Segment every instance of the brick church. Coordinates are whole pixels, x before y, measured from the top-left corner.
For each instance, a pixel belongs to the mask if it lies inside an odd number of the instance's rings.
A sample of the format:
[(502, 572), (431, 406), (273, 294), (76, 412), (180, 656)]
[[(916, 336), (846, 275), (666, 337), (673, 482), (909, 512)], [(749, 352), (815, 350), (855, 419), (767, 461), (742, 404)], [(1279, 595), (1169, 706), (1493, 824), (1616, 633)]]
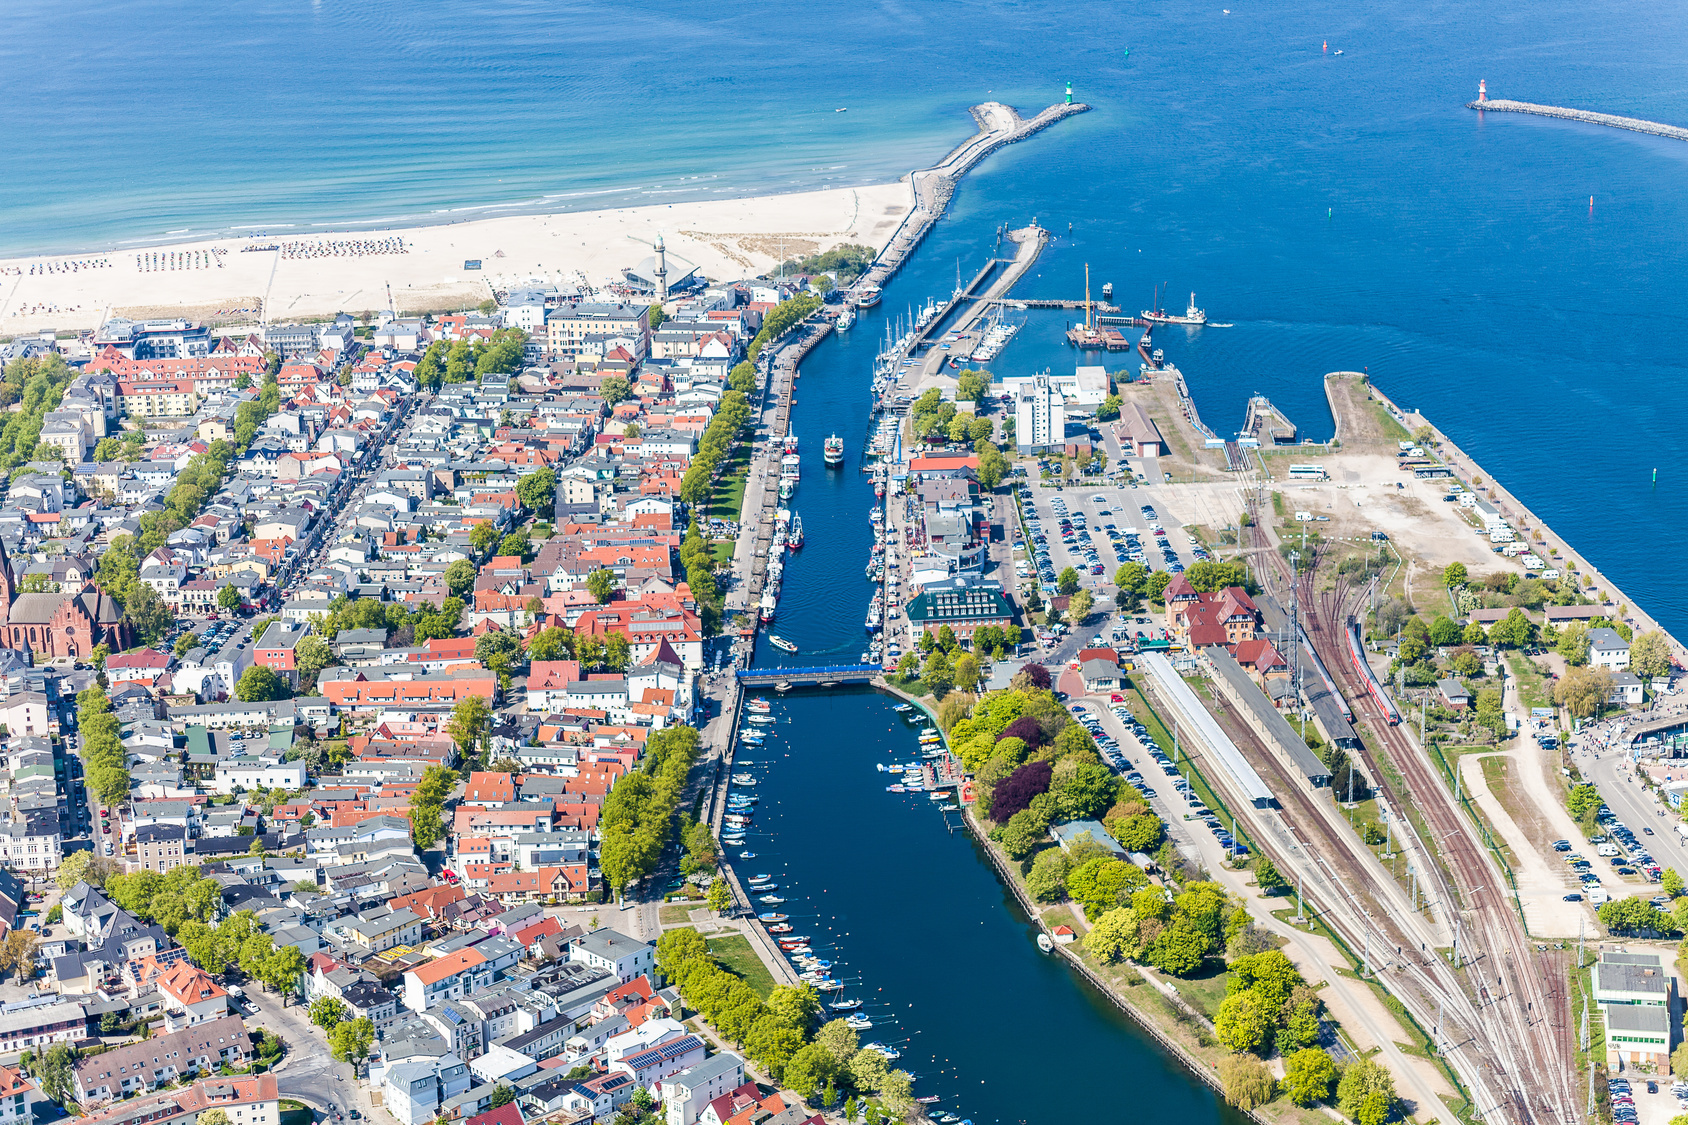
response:
[(18, 593), (11, 563), (0, 543), (0, 635), (0, 647), (32, 652), (39, 659), (71, 658), (77, 660), (87, 659), (95, 646), (104, 642), (114, 652), (130, 647), (130, 630), (117, 601), (86, 580), (78, 591), (54, 593)]

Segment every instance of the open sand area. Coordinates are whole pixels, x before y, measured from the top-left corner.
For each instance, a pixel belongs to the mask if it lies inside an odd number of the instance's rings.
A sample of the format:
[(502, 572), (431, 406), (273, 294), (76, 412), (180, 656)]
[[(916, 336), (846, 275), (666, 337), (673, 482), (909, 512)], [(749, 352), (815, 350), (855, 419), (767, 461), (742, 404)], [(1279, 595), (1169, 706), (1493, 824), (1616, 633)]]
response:
[[(909, 186), (900, 182), (876, 186), (588, 212), (514, 216), (423, 227), (300, 234), (283, 230), (266, 235), (0, 261), (0, 338), (49, 329), (65, 332), (96, 328), (110, 314), (137, 318), (183, 316), (223, 325), (257, 324), (389, 309), (400, 313), (471, 307), (500, 289), (534, 280), (565, 286), (622, 284), (622, 270), (648, 258), (659, 231), (665, 243), (670, 281), (694, 267), (711, 280), (730, 280), (759, 275), (784, 258), (803, 257), (847, 242), (883, 247), (912, 205)], [(405, 253), (301, 254), (301, 248), (403, 238)], [(201, 263), (194, 268), (142, 270), (136, 258), (173, 254)], [(278, 246), (292, 250), (249, 251), (249, 246)]]

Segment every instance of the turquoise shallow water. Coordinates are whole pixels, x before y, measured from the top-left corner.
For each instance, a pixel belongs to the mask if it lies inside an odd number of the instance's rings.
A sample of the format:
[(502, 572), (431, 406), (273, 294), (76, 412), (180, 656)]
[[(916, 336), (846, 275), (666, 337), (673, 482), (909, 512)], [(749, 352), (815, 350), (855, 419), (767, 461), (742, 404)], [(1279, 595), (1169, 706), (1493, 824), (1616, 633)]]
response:
[[(878, 311), (806, 362), (794, 421), (807, 461), (798, 499), (810, 541), (790, 567), (778, 628), (812, 655), (860, 651), (869, 492), (856, 472), (824, 473), (819, 442), (836, 428), (854, 451), (865, 435), (867, 367), (886, 316), (945, 292), (987, 252), (997, 225), (1037, 219), (1059, 235), (1019, 295), (1077, 297), (1086, 263), (1134, 309), (1162, 284), (1174, 300), (1189, 291), (1230, 330), (1161, 335), (1216, 430), (1234, 430), (1250, 392), (1265, 392), (1314, 437), (1331, 431), (1319, 378), (1330, 369), (1365, 369), (1396, 399), (1423, 410), (1669, 627), (1688, 635), (1688, 598), (1668, 565), (1688, 518), (1681, 398), (1688, 330), (1683, 288), (1688, 144), (1623, 132), (1463, 109), (1484, 77), (1492, 93), (1688, 124), (1687, 9), (1653, 0), (1608, 13), (1566, 0), (1349, 4), (1318, 0), (1287, 10), (1228, 1), (1129, 6), (946, 0), (727, 8), (517, 0), (430, 5), (377, 0), (259, 0), (233, 7), (197, 0), (13, 1), (0, 51), (0, 130), (12, 159), (0, 186), (0, 255), (228, 231), (435, 221), (513, 209), (570, 209), (886, 181), (941, 154), (971, 128), (965, 107), (992, 97), (1035, 111), (1072, 82), (1094, 111), (983, 161)], [(764, 790), (762, 853), (798, 887), (850, 973), (900, 1006), (915, 1068), (977, 1120), (1042, 1122), (1084, 1115), (1213, 1118), (1225, 1112), (1035, 949), (987, 867), (927, 809), (886, 803), (870, 767), (889, 716), (871, 696), (791, 702), (796, 733)], [(1004, 371), (1071, 365), (1059, 314), (1038, 314), (1004, 354)]]

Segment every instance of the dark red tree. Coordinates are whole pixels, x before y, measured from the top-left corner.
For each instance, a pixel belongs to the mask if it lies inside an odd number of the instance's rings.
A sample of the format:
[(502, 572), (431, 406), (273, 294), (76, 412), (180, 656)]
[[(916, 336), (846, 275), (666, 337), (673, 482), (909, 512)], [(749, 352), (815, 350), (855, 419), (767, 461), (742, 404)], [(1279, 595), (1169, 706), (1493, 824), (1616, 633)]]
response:
[(1004, 823), (1016, 813), (1027, 808), (1033, 799), (1049, 790), (1051, 784), (1053, 764), (1046, 761), (1032, 761), (1020, 766), (1006, 779), (997, 786), (993, 794), (990, 818), (998, 824)]
[(1031, 683), (1038, 689), (1047, 690), (1051, 688), (1052, 682), (1048, 669), (1039, 663), (1028, 663), (1020, 669), (1020, 674), (1026, 676)]
[(998, 737), (998, 741), (1010, 737), (1020, 738), (1029, 749), (1035, 751), (1045, 742), (1043, 729), (1038, 720), (1029, 716), (1021, 716), (1008, 725)]

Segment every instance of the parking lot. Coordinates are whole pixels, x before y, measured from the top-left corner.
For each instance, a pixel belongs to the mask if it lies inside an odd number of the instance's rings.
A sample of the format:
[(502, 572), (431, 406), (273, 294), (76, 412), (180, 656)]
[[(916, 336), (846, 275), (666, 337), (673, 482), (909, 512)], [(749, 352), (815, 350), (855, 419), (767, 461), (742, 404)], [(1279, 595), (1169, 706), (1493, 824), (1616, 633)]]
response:
[(1220, 849), (1240, 858), (1249, 854), (1247, 846), (1236, 841), (1228, 827), (1202, 802), (1171, 757), (1171, 748), (1158, 745), (1151, 733), (1132, 714), (1122, 697), (1115, 696), (1109, 705), (1087, 701), (1068, 704), (1071, 715), (1091, 734), (1107, 764), (1144, 797), (1167, 824), (1175, 843), (1184, 843), (1174, 825), (1194, 833), (1199, 827), (1210, 833)]
[(1210, 557), (1206, 549), (1176, 521), (1165, 521), (1144, 490), (1116, 486), (1100, 488), (1051, 488), (1023, 479), (1015, 482), (1025, 519), (1023, 527), (1025, 558), (1016, 560), (1016, 574), (1023, 583), (1037, 582), (1045, 597), (1055, 594), (1060, 573), (1069, 566), (1078, 571), (1083, 585), (1100, 595), (1111, 588), (1115, 571), (1126, 561), (1137, 561), (1150, 571), (1182, 572), (1189, 564)]

